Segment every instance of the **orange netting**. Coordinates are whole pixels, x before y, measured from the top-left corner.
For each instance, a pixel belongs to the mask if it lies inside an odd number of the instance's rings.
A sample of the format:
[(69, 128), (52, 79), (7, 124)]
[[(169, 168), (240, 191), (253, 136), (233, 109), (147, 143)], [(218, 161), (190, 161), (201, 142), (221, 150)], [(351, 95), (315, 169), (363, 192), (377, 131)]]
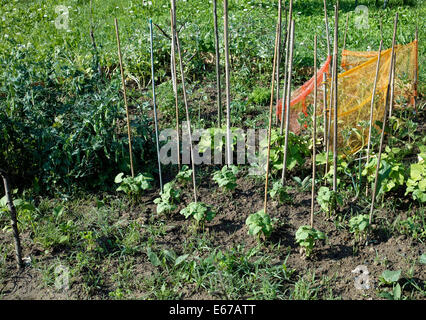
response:
[[(378, 56), (378, 52), (356, 52), (343, 50), (342, 66), (350, 69), (338, 75), (338, 126), (339, 130), (338, 139), (339, 149), (345, 148), (347, 152), (356, 152), (366, 144), (367, 140), (370, 109)], [(395, 69), (394, 106), (404, 105), (416, 94), (414, 85), (417, 67), (417, 40), (405, 45), (396, 45), (395, 50), (396, 62)], [(392, 49), (382, 50), (373, 113), (373, 122), (383, 119), (386, 90), (388, 85)], [(293, 93), (291, 101), (292, 113), (299, 115), (302, 111), (306, 116), (307, 106), (313, 102), (313, 95), (314, 79), (312, 78)], [(324, 105), (322, 92), (323, 88), (322, 81), (323, 73), (328, 71), (331, 57), (328, 58), (318, 73), (317, 81), (318, 85), (318, 102), (317, 115), (323, 114)], [(281, 116), (282, 101), (279, 101), (277, 107), (277, 116)], [(300, 126), (290, 127), (293, 132), (299, 132)], [(330, 106), (329, 93), (327, 93), (327, 106)], [(331, 81), (329, 77), (326, 86), (330, 88)], [(334, 133), (331, 129), (331, 142)], [(330, 127), (333, 128), (333, 121)]]

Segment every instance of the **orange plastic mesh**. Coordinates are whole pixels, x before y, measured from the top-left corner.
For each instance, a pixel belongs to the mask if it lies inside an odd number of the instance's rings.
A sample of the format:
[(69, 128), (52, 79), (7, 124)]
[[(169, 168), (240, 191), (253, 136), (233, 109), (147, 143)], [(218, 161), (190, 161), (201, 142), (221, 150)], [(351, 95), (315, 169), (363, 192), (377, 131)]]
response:
[[(292, 110), (291, 115), (297, 115), (296, 119), (301, 111), (307, 116), (307, 107), (309, 104), (313, 104), (314, 77), (313, 76), (307, 81), (303, 85), (292, 92), (292, 96), (290, 104)], [(318, 91), (321, 86), (323, 79), (323, 73), (327, 72), (328, 74), (331, 60), (331, 56), (328, 56), (326, 60), (320, 69), (317, 73), (317, 83)], [(291, 121), (290, 130), (294, 132), (299, 132), (301, 128), (300, 129), (300, 124), (296, 121)], [(282, 99), (280, 99), (277, 104), (276, 109), (276, 114), (281, 122), (282, 104)], [(323, 105), (322, 100), (322, 95), (318, 94), (318, 104)]]
[[(338, 147), (345, 152), (354, 153), (363, 147), (367, 141), (371, 100), (376, 70), (378, 52), (358, 52), (343, 50), (342, 65), (349, 70), (338, 75)], [(396, 59), (395, 72), (394, 107), (409, 101), (415, 93), (415, 78), (417, 67), (417, 40), (405, 45), (396, 45), (395, 50)], [(373, 122), (383, 119), (386, 90), (388, 85), (391, 57), (391, 48), (382, 51), (373, 112)], [(313, 103), (314, 77), (292, 93), (291, 105), (292, 115), (302, 112), (307, 116), (307, 106)], [(318, 99), (317, 116), (323, 114), (324, 108), (323, 93), (322, 78), (324, 72), (328, 72), (332, 57), (328, 57), (318, 73), (317, 81), (318, 85)], [(281, 119), (282, 100), (277, 103), (277, 116)], [(301, 130), (300, 125), (294, 125), (289, 128), (296, 133)], [(330, 110), (329, 91), (327, 97), (328, 112)], [(331, 126), (331, 141), (333, 141), (333, 120)], [(327, 88), (330, 89), (331, 79), (327, 79)]]

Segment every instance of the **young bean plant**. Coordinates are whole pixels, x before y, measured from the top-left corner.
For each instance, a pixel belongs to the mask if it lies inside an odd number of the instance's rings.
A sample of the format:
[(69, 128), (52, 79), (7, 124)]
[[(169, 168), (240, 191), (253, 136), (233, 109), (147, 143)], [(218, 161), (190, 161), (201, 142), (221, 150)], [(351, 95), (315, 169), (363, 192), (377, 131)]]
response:
[(179, 212), (186, 217), (185, 218), (193, 217), (195, 222), (195, 226), (197, 227), (201, 227), (202, 230), (204, 230), (205, 223), (206, 221), (208, 222), (212, 221), (216, 214), (217, 213), (211, 210), (210, 206), (202, 202), (193, 202)]
[(310, 227), (311, 226), (304, 225), (300, 227), (299, 228), (296, 233), (296, 241), (301, 247), (301, 248), (305, 253), (307, 258), (310, 256), (317, 241), (326, 239), (326, 237), (325, 233)]
[(128, 176), (123, 178), (124, 173), (119, 173), (115, 178), (114, 182), (120, 185), (115, 191), (121, 191), (125, 193), (134, 201), (136, 201), (137, 197), (141, 195), (143, 190), (147, 190), (152, 188), (151, 181), (155, 180), (149, 175), (145, 174), (140, 174), (135, 177)]
[(229, 166), (225, 166), (220, 170), (216, 171), (214, 174), (213, 179), (219, 186), (220, 187), (227, 191), (231, 191), (235, 189), (237, 185), (236, 182), (236, 175), (238, 172), (238, 167), (234, 166), (235, 165), (231, 165)]
[(255, 236), (259, 242), (262, 237), (264, 241), (270, 236), (273, 230), (273, 224), (271, 219), (269, 215), (265, 213), (263, 209), (255, 213), (250, 214), (246, 220), (246, 224), (248, 227), (248, 234)]
[(176, 188), (175, 183), (173, 182), (169, 182), (164, 185), (163, 190), (164, 191), (160, 192), (160, 197), (155, 199), (154, 202), (157, 206), (157, 212), (158, 214), (162, 214), (164, 212), (169, 213), (169, 214), (177, 209), (177, 203), (179, 202), (180, 198), (180, 190)]
[(358, 243), (366, 236), (367, 229), (369, 225), (369, 217), (368, 213), (363, 215), (359, 215), (352, 217), (349, 221), (350, 232), (354, 234), (355, 236), (355, 242)]

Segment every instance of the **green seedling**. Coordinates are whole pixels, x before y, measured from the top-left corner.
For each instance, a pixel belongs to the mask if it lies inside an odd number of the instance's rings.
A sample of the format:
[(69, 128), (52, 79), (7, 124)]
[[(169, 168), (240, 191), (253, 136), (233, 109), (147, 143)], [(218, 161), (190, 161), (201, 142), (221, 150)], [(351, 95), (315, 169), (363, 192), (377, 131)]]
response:
[(119, 173), (115, 178), (114, 182), (121, 185), (115, 191), (121, 191), (127, 194), (131, 199), (135, 201), (142, 193), (142, 191), (152, 188), (152, 186), (150, 182), (154, 180), (152, 177), (146, 174), (140, 174), (135, 177), (123, 177), (124, 173)]
[(329, 189), (328, 187), (323, 186), (319, 188), (318, 193), (317, 200), (320, 205), (322, 210), (326, 213), (328, 217), (331, 217), (331, 213), (337, 208), (337, 204), (342, 205), (343, 203), (342, 197), (339, 193)]
[(352, 217), (349, 221), (350, 232), (355, 234), (355, 242), (361, 242), (362, 239), (366, 236), (366, 232), (369, 225), (369, 215), (365, 214), (363, 215), (359, 215)]
[(296, 241), (301, 247), (303, 251), (304, 249), (307, 258), (310, 256), (317, 241), (326, 239), (326, 237), (325, 233), (310, 227), (311, 226), (304, 225), (300, 227), (299, 228), (296, 233)]
[(176, 188), (174, 183), (172, 182), (168, 182), (170, 183), (165, 184), (163, 188), (163, 190), (160, 194), (160, 197), (155, 199), (154, 202), (157, 206), (157, 212), (158, 214), (162, 214), (163, 212), (170, 213), (176, 210), (177, 209), (177, 205), (175, 205), (179, 202), (180, 198), (180, 190)]
[(391, 292), (383, 290), (378, 294), (382, 297), (391, 300), (400, 300), (402, 296), (402, 290), (400, 285), (398, 282), (400, 278), (401, 274), (401, 270), (393, 271), (389, 270), (385, 270), (379, 278), (380, 284), (380, 285), (384, 285), (387, 286), (392, 285), (392, 290)]
[(277, 181), (273, 183), (273, 187), (272, 188), (269, 192), (272, 199), (276, 199), (281, 203), (291, 203), (292, 199), (290, 195), (288, 194), (288, 190), (291, 188), (287, 186), (286, 187), (282, 185), (281, 181)]
[(411, 164), (410, 169), (410, 176), (406, 183), (407, 187), (405, 195), (412, 193), (413, 200), (417, 200), (422, 203), (426, 202), (426, 163), (424, 159), (426, 159), (426, 146), (420, 146), (421, 153), (418, 156), (418, 163)]
[(252, 235), (256, 237), (259, 242), (262, 237), (264, 241), (271, 235), (273, 228), (272, 221), (269, 215), (265, 213), (263, 209), (255, 213), (250, 214), (246, 220), (246, 224), (248, 227), (248, 234)]
[(190, 168), (186, 165), (183, 165), (181, 169), (177, 175), (176, 176), (175, 180), (179, 183), (183, 184), (184, 185), (191, 181), (192, 173), (192, 169), (188, 169)]
[(216, 214), (214, 211), (212, 211), (208, 205), (202, 202), (192, 202), (185, 208), (180, 211), (181, 214), (185, 216), (185, 218), (193, 217), (194, 218), (196, 227), (202, 227), (200, 228), (204, 230), (205, 222), (209, 222), (212, 221)]
[(238, 172), (238, 167), (234, 166), (235, 165), (231, 165), (229, 166), (225, 166), (220, 170), (216, 171), (213, 176), (213, 180), (222, 188), (227, 191), (231, 191), (235, 189), (237, 185), (236, 182), (236, 175)]

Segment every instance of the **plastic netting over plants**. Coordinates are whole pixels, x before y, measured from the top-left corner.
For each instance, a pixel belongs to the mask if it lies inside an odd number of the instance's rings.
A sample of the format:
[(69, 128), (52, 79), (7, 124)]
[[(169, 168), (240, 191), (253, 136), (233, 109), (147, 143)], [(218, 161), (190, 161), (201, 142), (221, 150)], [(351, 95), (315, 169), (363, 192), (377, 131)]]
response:
[[(378, 52), (358, 52), (343, 50), (342, 66), (346, 71), (338, 75), (338, 145), (340, 150), (349, 153), (354, 153), (361, 149), (367, 142), (371, 101), (378, 57)], [(394, 108), (412, 101), (412, 97), (416, 94), (414, 85), (416, 73), (415, 71), (418, 67), (417, 56), (417, 40), (405, 45), (396, 45), (395, 50), (396, 63), (395, 68)], [(373, 125), (376, 120), (383, 120), (386, 92), (388, 84), (391, 60), (391, 49), (382, 50), (373, 113)], [(307, 106), (313, 102), (314, 77), (292, 93), (291, 104), (291, 113), (299, 115), (301, 111), (307, 116)], [(328, 72), (330, 63), (330, 56), (319, 71), (317, 76), (318, 90), (318, 116), (324, 112), (322, 96), (323, 85), (322, 81), (323, 73)], [(277, 106), (277, 116), (281, 115), (282, 102), (280, 100)], [(299, 132), (302, 127), (293, 125), (289, 128), (294, 132)], [(330, 106), (330, 95), (327, 94), (327, 106)], [(330, 88), (331, 80), (328, 76), (327, 88)], [(331, 128), (331, 141), (333, 141), (333, 122)]]

